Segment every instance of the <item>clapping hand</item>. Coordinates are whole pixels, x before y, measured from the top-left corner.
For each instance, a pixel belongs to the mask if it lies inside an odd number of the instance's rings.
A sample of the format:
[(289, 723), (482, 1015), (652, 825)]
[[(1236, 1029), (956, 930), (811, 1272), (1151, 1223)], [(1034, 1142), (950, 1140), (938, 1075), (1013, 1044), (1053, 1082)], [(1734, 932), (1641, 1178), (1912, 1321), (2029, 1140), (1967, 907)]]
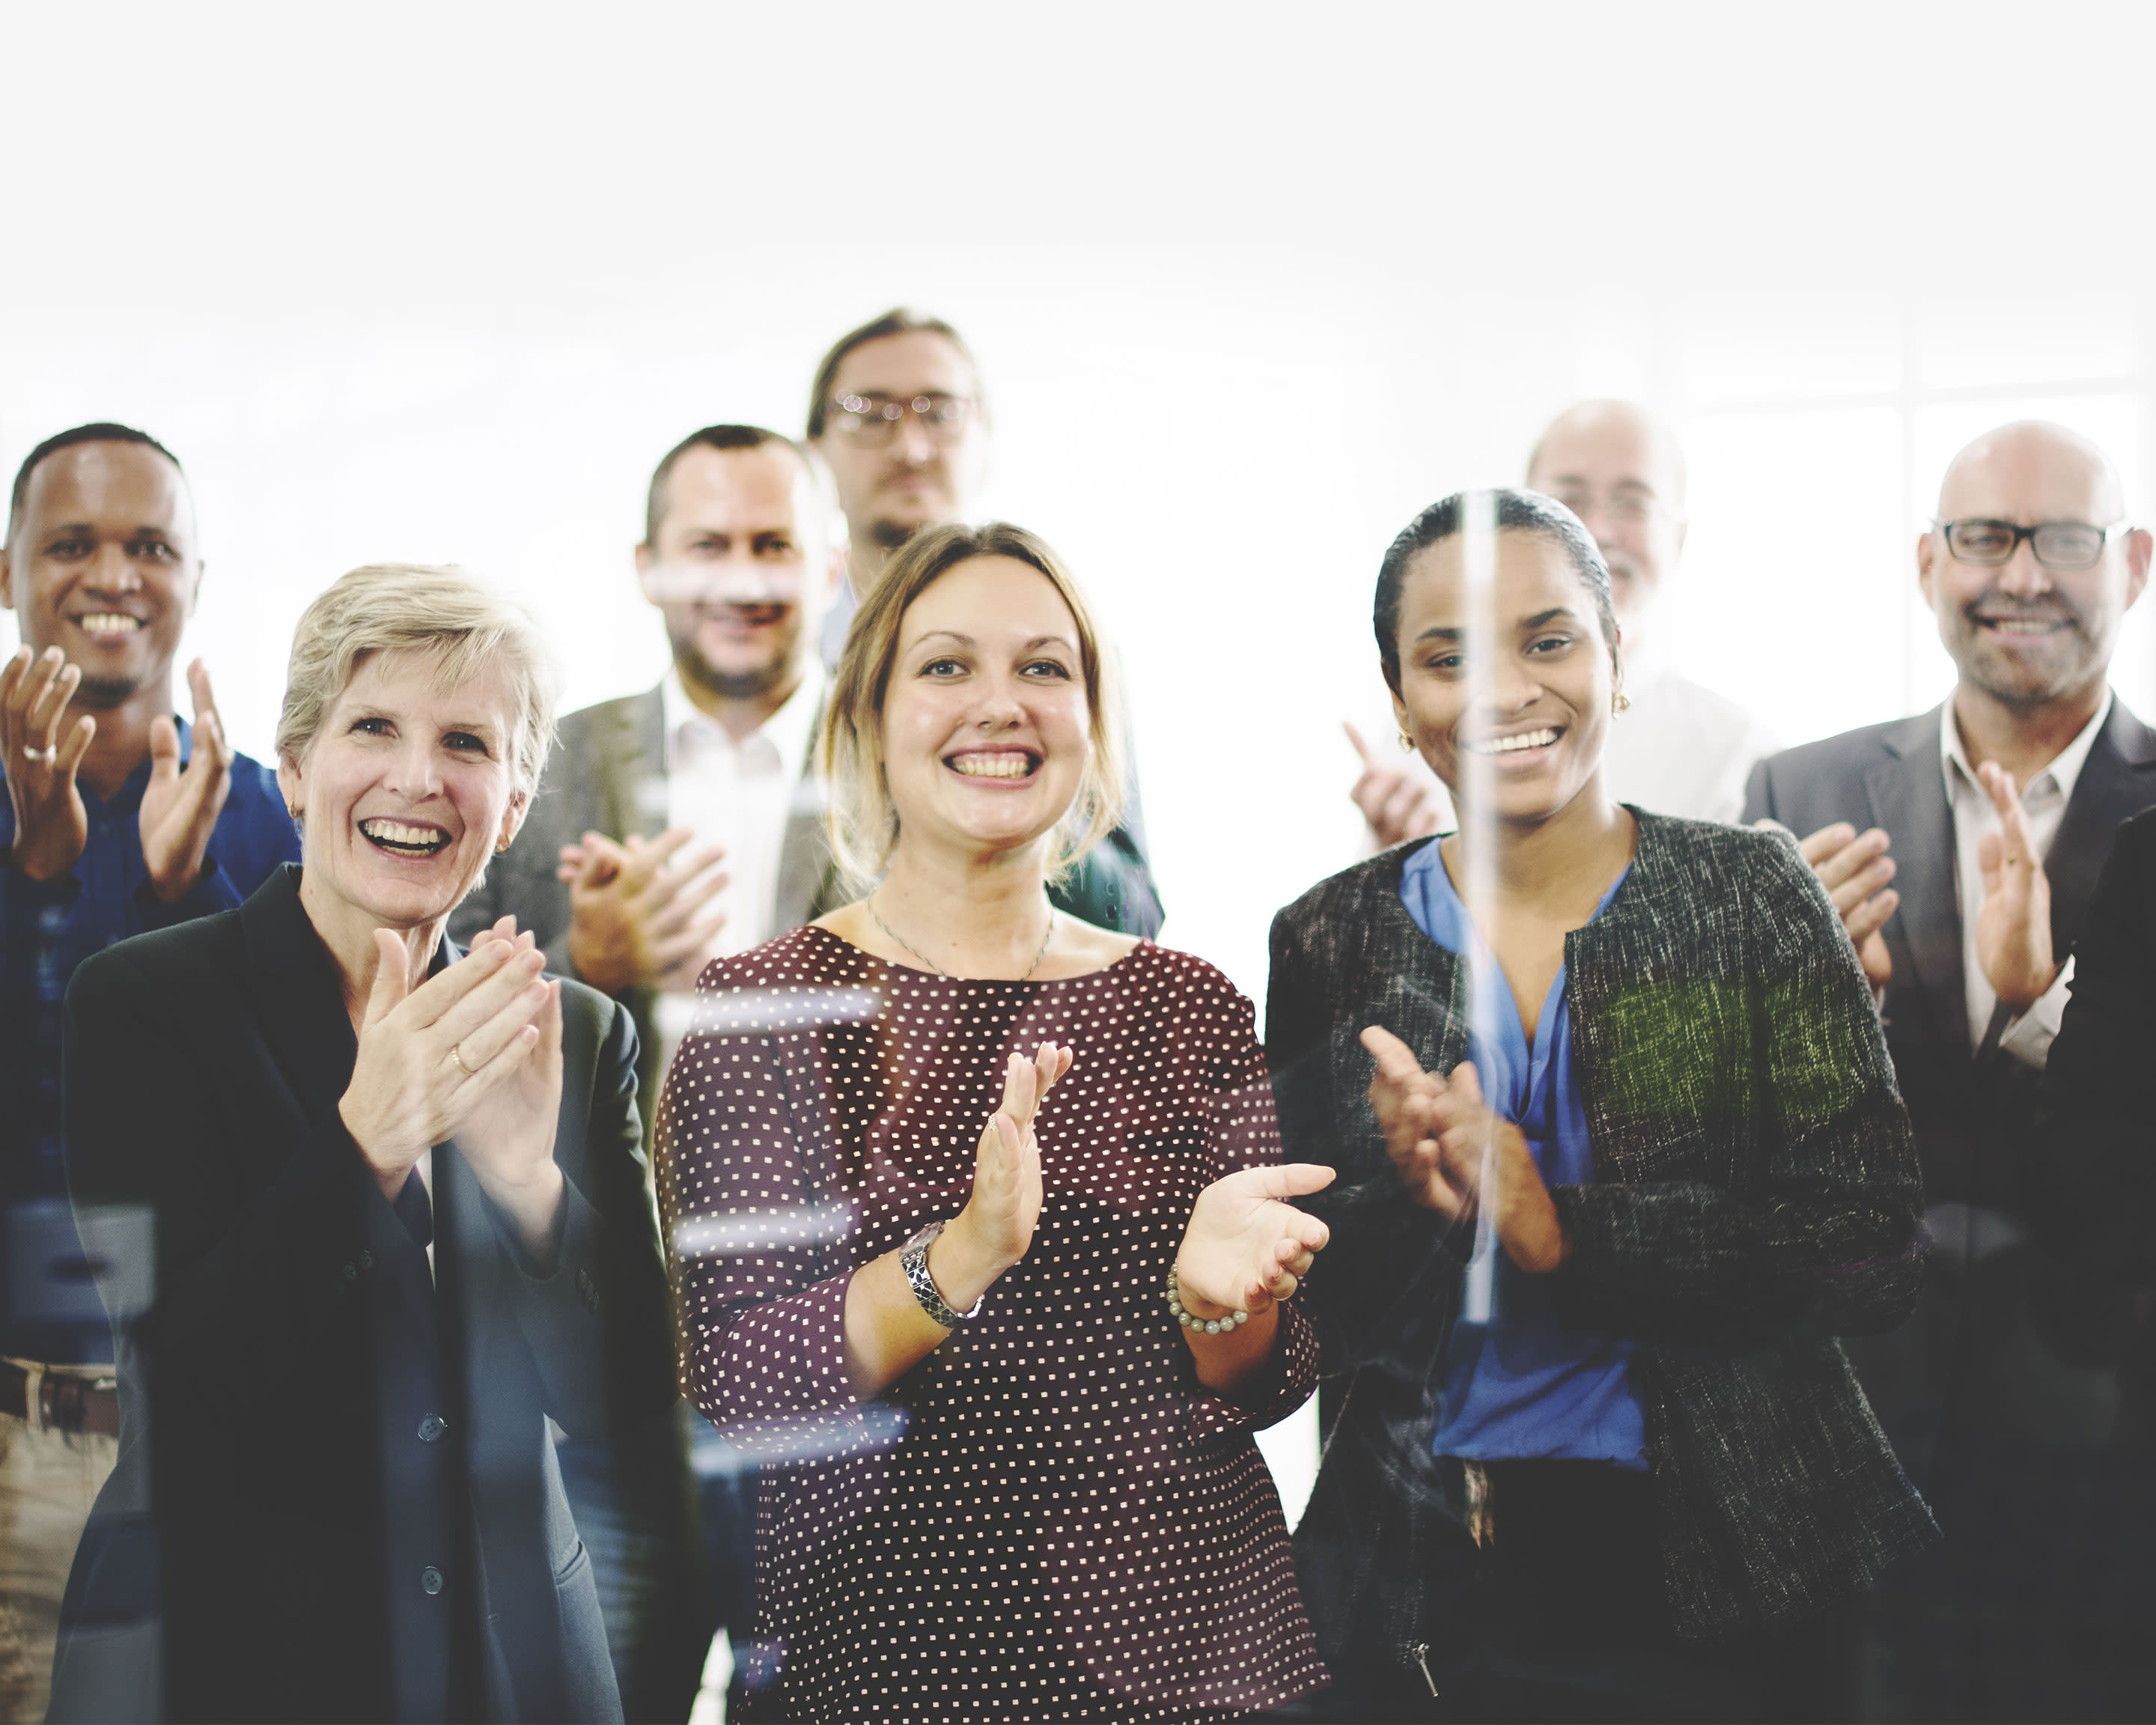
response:
[(1475, 1067), (1463, 1061), (1448, 1081), (1421, 1069), (1411, 1049), (1390, 1032), (1373, 1025), (1360, 1038), (1378, 1061), (1369, 1094), (1389, 1153), (1404, 1185), (1417, 1202), (1450, 1219), (1466, 1218), (1487, 1205), (1497, 1240), (1519, 1269), (1544, 1274), (1561, 1265), (1571, 1250), (1547, 1186), (1517, 1125), (1497, 1117), (1483, 1098)]
[[(504, 917), (461, 958), (414, 988), (409, 987), (406, 942), (393, 930), (377, 929), (377, 969), (362, 1022), (352, 1078), (339, 1104), (340, 1115), (385, 1196), (393, 1202), (417, 1162), (432, 1146), (461, 1132), (482, 1104), (515, 1081), (551, 1037), (553, 1051), (551, 1078), (543, 1062), (539, 1086), (552, 1085), (557, 1109), (560, 1080), (559, 986), (539, 980), (545, 957)], [(535, 1178), (538, 1096), (527, 1085), (480, 1117), (471, 1162), (490, 1189)], [(552, 1160), (553, 1115), (545, 1117), (545, 1155)]]
[(55, 646), (35, 659), (27, 645), (18, 649), (0, 672), (0, 770), (4, 770), (16, 824), (9, 860), (16, 870), (33, 880), (49, 881), (71, 872), (88, 841), (87, 813), (77, 784), (77, 771), (97, 728), (94, 716), (83, 714), (61, 738), (59, 723), (80, 681), (81, 672)]
[(2025, 1010), (2048, 990), (2058, 973), (2053, 954), (2048, 880), (2036, 852), (2033, 834), (2010, 776), (1997, 762), (1987, 762), (1977, 768), (1978, 778), (2000, 818), (2002, 831), (1981, 837), (1978, 856), (1985, 895), (1976, 922), (1976, 942), (1979, 963), (1999, 1003), (2015, 1014)]
[[(1896, 871), (1896, 862), (1887, 854), (1890, 840), (1887, 831), (1875, 828), (1860, 834), (1849, 823), (1837, 823), (1819, 829), (1800, 841), (1800, 853), (1824, 886), (1856, 948), (1867, 978), (1876, 990), (1884, 988), (1892, 979), (1892, 958), (1881, 931), (1899, 905), (1899, 895), (1888, 886)], [(1763, 819), (1754, 824), (1761, 829), (1779, 829), (1779, 823)]]
[(188, 666), (187, 676), (194, 708), (193, 747), (186, 768), (181, 769), (179, 732), (172, 717), (161, 714), (151, 721), (150, 730), (151, 778), (141, 800), (138, 824), (151, 891), (162, 903), (175, 903), (197, 885), (207, 848), (230, 788), (233, 752), (224, 738), (204, 662), (198, 658)]
[(1180, 1298), (1193, 1317), (1214, 1319), (1240, 1309), (1255, 1314), (1293, 1295), (1330, 1236), (1327, 1224), (1284, 1200), (1317, 1191), (1332, 1182), (1334, 1171), (1321, 1164), (1296, 1163), (1250, 1168), (1214, 1181), (1199, 1194), (1178, 1253), (1175, 1274)]
[(619, 844), (595, 831), (561, 850), (557, 876), (571, 887), (570, 961), (581, 978), (607, 993), (619, 994), (634, 986), (654, 986), (670, 991), (690, 990), (710, 956), (711, 942), (726, 922), (726, 911), (708, 909), (731, 877), (715, 870), (726, 854), (718, 845), (688, 849), (694, 834), (677, 827), (648, 840), (637, 834)]

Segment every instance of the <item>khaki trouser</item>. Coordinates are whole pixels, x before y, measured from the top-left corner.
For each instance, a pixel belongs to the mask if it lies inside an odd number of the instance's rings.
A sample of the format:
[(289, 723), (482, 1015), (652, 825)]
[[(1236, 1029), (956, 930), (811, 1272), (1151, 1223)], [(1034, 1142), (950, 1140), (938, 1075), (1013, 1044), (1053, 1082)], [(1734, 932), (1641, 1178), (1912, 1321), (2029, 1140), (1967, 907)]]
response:
[(34, 1430), (22, 1419), (0, 1414), (0, 1725), (44, 1721), (48, 1704), (61, 1599), (75, 1550), (98, 1491), (114, 1469), (118, 1445), (110, 1435)]

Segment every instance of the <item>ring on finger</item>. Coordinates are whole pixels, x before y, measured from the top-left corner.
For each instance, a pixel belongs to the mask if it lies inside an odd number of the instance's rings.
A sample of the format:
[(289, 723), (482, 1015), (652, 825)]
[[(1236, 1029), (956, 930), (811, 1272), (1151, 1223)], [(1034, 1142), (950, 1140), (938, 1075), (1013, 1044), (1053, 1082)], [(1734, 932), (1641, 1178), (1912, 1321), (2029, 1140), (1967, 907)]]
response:
[(23, 749), (23, 757), (29, 762), (49, 764), (56, 760), (58, 751), (56, 746), (50, 745), (40, 749), (24, 744)]
[(476, 1076), (475, 1072), (463, 1061), (460, 1052), (460, 1044), (453, 1044), (450, 1052), (453, 1061), (460, 1073), (468, 1078)]

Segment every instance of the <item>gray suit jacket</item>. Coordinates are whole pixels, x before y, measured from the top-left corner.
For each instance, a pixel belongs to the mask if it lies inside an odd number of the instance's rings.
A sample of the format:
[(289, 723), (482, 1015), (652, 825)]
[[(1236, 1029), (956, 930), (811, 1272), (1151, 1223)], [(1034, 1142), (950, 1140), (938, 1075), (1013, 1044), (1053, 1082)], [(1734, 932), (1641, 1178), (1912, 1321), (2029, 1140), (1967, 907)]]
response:
[[(1940, 1460), (1976, 1450), (2037, 1446), (2089, 1451), (2106, 1442), (2118, 1414), (2117, 1366), (2133, 1329), (2130, 1298), (2083, 1264), (2043, 1250), (2029, 1237), (2020, 1165), (2035, 1130), (2039, 1074), (1997, 1048), (1972, 1049), (1968, 1024), (1953, 829), (1939, 761), (1941, 710), (1862, 729), (1774, 755), (1753, 768), (1743, 819), (1774, 818), (1801, 835), (1839, 820), (1888, 832), (1901, 904), (1882, 931), (1894, 967), (1882, 1006), (1888, 1047), (1916, 1133), (1935, 1254), (1918, 1314), (1902, 1331), (1851, 1347), (1860, 1378), (1910, 1471), (1924, 1485)], [(2089, 753), (2046, 860), (2055, 952), (2063, 959), (2079, 939), (2091, 893), (2120, 823), (2156, 800), (2156, 735), (2118, 701)]]
[[(463, 942), (507, 912), (536, 933), (554, 973), (576, 976), (569, 957), (570, 893), (556, 875), (560, 849), (593, 829), (619, 841), (634, 834), (654, 838), (666, 827), (665, 742), (660, 691), (654, 689), (586, 708), (562, 720), (540, 791), (517, 839), (453, 916), (450, 933)], [(804, 768), (784, 829), (772, 927), (776, 933), (813, 920), (850, 899), (825, 835), (822, 793), (812, 772)], [(635, 1019), (641, 1056), (639, 1098), (649, 1131), (660, 1088), (660, 1045), (652, 1020), (654, 993), (639, 988), (624, 999)]]

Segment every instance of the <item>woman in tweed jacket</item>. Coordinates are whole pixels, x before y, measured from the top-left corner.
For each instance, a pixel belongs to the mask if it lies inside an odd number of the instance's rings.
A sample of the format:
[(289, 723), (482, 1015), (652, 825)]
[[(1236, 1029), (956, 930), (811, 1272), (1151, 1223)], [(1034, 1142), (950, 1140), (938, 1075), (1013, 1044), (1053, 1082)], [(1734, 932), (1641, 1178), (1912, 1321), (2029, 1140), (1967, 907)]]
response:
[[(1452, 790), (1465, 833), (1390, 850), (1325, 881), (1280, 913), (1272, 929), (1267, 1045), (1289, 1158), (1334, 1165), (1337, 1183), (1313, 1202), (1334, 1242), (1306, 1289), (1323, 1353), (1323, 1464), (1296, 1544), (1339, 1717), (1731, 1716), (1820, 1705), (1804, 1630), (1937, 1531), (1882, 1436), (1833, 1338), (1894, 1327), (1909, 1314), (1922, 1273), (1918, 1170), (1871, 993), (1823, 890), (1784, 836), (1626, 809), (1602, 791), (1600, 747), (1621, 697), (1607, 568), (1578, 519), (1547, 498), (1507, 490), (1435, 505), (1399, 536), (1380, 572), (1374, 624), (1401, 730)], [(1494, 518), (1473, 610), (1461, 524), (1469, 504)]]

